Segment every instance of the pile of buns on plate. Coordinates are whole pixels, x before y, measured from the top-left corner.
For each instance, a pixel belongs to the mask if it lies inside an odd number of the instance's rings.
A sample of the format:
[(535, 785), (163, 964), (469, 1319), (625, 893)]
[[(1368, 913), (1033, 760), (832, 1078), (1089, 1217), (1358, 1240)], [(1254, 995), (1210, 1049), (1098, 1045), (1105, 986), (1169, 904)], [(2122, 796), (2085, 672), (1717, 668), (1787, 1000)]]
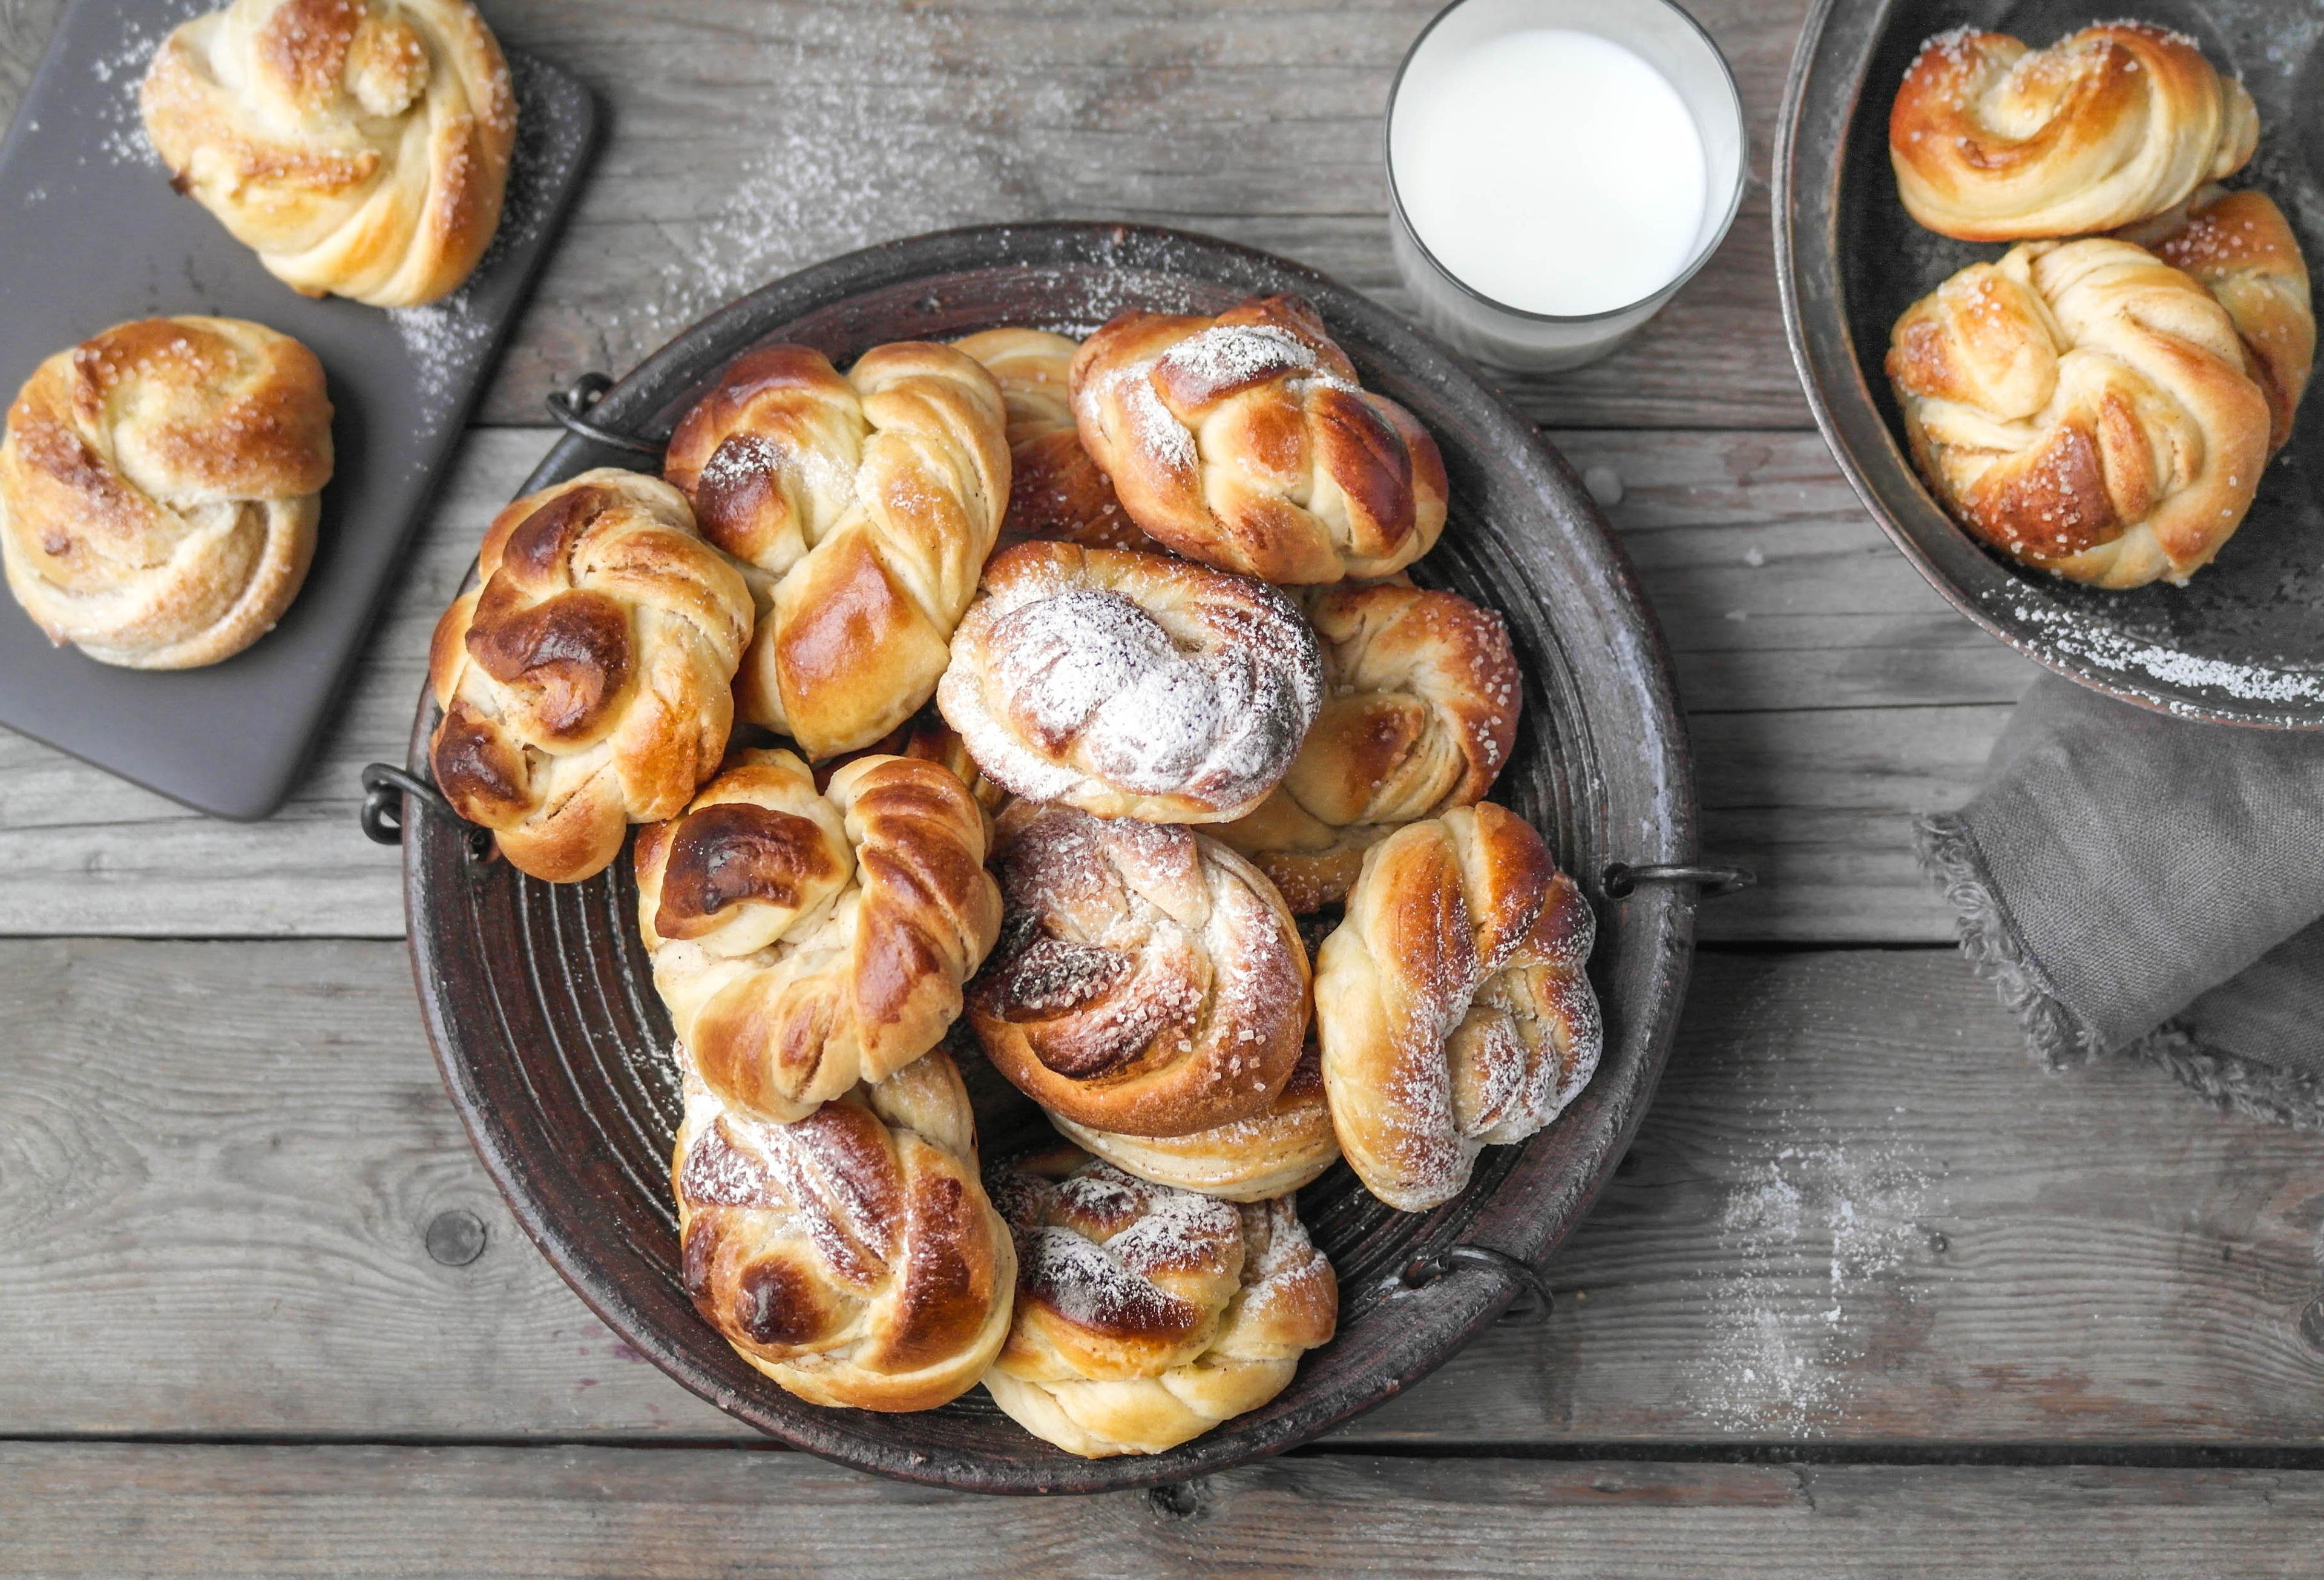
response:
[(2017, 244), (1997, 260), (1969, 264), (1909, 309), (1895, 326), (1886, 365), (1916, 464), (1938, 500), (1978, 538), (2027, 564), (2107, 588), (2183, 582), (2214, 558), (2245, 519), (2268, 461), (2286, 442), (2313, 363), (2316, 334), (2307, 272), (2294, 232), (2265, 192), (2218, 186), (2252, 160), (2262, 132), (2251, 97), (2186, 36), (2144, 23), (2090, 26), (2040, 51), (2006, 35), (1964, 28), (1927, 41), (1892, 106), (1888, 142), (1901, 199), (1914, 220), (1949, 237)]
[[(274, 627), (302, 587), (317, 543), (322, 491), (333, 474), (332, 408), (318, 360), (298, 340), (250, 320), (183, 315), (120, 323), (43, 361), (12, 404), (0, 449), (0, 553), (12, 595), (51, 639), (110, 665), (169, 670), (211, 664), (238, 653)], [(278, 278), (307, 296), (337, 294), (383, 310), (422, 306), (456, 291), (483, 258), (499, 224), (516, 130), (517, 104), (503, 52), (468, 0), (239, 0), (176, 28), (157, 50), (140, 89), (143, 126), (176, 188), (201, 203)]]
[[(1590, 907), (1530, 826), (1484, 798), (1514, 745), (1521, 679), (1501, 616), (1404, 576), (1444, 528), (1447, 483), (1436, 444), (1406, 411), (1368, 390), (1306, 302), (1273, 295), (1207, 317), (1125, 312), (1084, 341), (1021, 327), (867, 349), (844, 371), (807, 346), (763, 345), (738, 357), (677, 426), (659, 476), (599, 468), (509, 504), (487, 531), (475, 583), (443, 616), (430, 651), (435, 782), (525, 873), (576, 882), (615, 862), (634, 823), (640, 930), (677, 1039), (686, 1106), (673, 1164), (685, 1284), (704, 1317), (751, 1363), (807, 1401), (893, 1411), (934, 1409), (980, 1382), (1028, 1431), (1084, 1456), (1163, 1451), (1272, 1399), (1337, 1324), (1335, 1275), (1300, 1223), (1294, 1194), (1340, 1158), (1390, 1206), (1422, 1212), (1458, 1195), (1483, 1146), (1520, 1141), (1550, 1122), (1591, 1077), (1600, 1049)], [(1064, 1142), (984, 1164), (955, 1054), (982, 1058), (1047, 1112)]]

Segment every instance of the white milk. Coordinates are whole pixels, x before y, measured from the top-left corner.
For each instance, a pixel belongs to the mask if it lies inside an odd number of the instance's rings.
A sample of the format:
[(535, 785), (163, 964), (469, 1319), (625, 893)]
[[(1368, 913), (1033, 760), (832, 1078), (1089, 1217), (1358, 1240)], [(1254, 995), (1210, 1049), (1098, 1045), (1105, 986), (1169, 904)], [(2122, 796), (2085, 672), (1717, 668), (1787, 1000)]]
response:
[(1570, 317), (1600, 313), (1637, 302), (1671, 282), (1690, 263), (1703, 232), (1708, 181), (1702, 136), (1681, 96), (1665, 78), (1632, 51), (1595, 34), (1560, 28), (1507, 32), (1406, 74), (1393, 108), (1390, 158), (1397, 195), (1412, 229), (1444, 270), (1485, 297), (1526, 312)]

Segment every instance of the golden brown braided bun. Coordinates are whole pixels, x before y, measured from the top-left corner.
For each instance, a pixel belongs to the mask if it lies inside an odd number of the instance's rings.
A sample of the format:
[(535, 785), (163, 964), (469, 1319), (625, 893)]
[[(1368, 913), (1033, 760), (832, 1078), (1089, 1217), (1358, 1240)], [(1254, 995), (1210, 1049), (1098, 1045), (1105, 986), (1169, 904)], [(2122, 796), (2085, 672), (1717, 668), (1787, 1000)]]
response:
[(437, 625), (430, 649), (430, 686), (444, 714), (430, 744), (434, 781), (461, 815), (494, 831), (500, 852), (524, 873), (553, 882), (579, 882), (603, 870), (619, 853), (629, 824), (674, 817), (721, 761), (732, 720), (731, 679), (752, 627), (748, 593), (735, 569), (696, 533), (685, 500), (664, 483), (638, 474), (605, 467), (514, 501), (497, 514), (479, 550), (478, 585), (456, 600)]
[(935, 1047), (961, 1011), (963, 985), (991, 949), (1001, 922), (1000, 890), (987, 873), (985, 817), (957, 776), (936, 763), (907, 757), (864, 757), (841, 766), (820, 792), (807, 766), (789, 751), (742, 751), (680, 816), (641, 833), (636, 850), (641, 929), (660, 994), (706, 1084), (728, 1105), (775, 1123), (796, 1121), (862, 1081), (881, 1081)]
[(1064, 335), (1020, 328), (1002, 328), (972, 335), (952, 343), (991, 372), (1004, 397), (1013, 472), (1010, 501), (997, 548), (1032, 539), (1075, 542), (1090, 547), (1166, 552), (1123, 513), (1109, 481), (1081, 446), (1070, 398), (1070, 366), (1080, 342)]
[(1073, 395), (1082, 441), (1139, 527), (1179, 554), (1275, 583), (1317, 584), (1390, 576), (1433, 547), (1445, 522), (1448, 482), (1435, 442), (1402, 406), (1361, 388), (1353, 367), (1307, 302), (1287, 295), (1250, 299), (1214, 319), (1134, 312), (1119, 316), (1083, 344), (1073, 363)]
[(1325, 1086), (1342, 1152), (1368, 1190), (1402, 1211), (1425, 1211), (1459, 1194), (1482, 1146), (1519, 1141), (1541, 1129), (1586, 1085), (1599, 1060), (1602, 1034), (1598, 1003), (1585, 973), (1595, 929), (1588, 904), (1530, 827), (1497, 804), (1485, 803), (1400, 829), (1369, 853), (1342, 924), (1323, 944), (1316, 965), (1316, 1020)]
[(1219, 838), (1250, 857), (1276, 883), (1295, 912), (1305, 913), (1342, 899), (1356, 878), (1365, 850), (1398, 826), (1482, 799), (1513, 746), (1521, 701), (1519, 675), (1502, 616), (1452, 594), (1393, 583), (1321, 588), (1303, 600), (1319, 638), (1326, 700), (1284, 781), (1255, 812), (1217, 829)]
[(967, 751), (961, 738), (933, 708), (926, 708), (862, 752), (848, 753), (816, 766), (818, 783), (825, 783), (831, 772), (859, 756), (880, 755), (906, 756), (942, 765), (960, 779), (987, 814), (997, 814), (1010, 800), (1009, 793), (985, 777)]
[(1297, 1062), (1307, 1020), (1309, 966), (1291, 917), (1266, 878), (1230, 850), (1183, 827), (1102, 819), (1069, 808), (1017, 804), (1002, 815), (995, 859), (1009, 910), (1005, 942), (970, 995), (969, 1018), (987, 1057), (1000, 1072), (1046, 1110), (1096, 1129), (1144, 1136), (1185, 1136), (1265, 1112), (1277, 1099)]
[(1311, 1036), (1283, 1091), (1268, 1109), (1250, 1116), (1180, 1137), (1144, 1137), (1093, 1129), (1052, 1113), (1048, 1117), (1059, 1133), (1127, 1173), (1144, 1180), (1240, 1202), (1261, 1201), (1289, 1195), (1321, 1175), (1340, 1154), (1322, 1081), (1319, 1052)]
[(751, 1363), (792, 1393), (818, 1405), (901, 1412), (933, 1409), (962, 1394), (983, 1375), (1008, 1334), (1015, 1282), (1015, 1246), (979, 1180), (973, 1113), (959, 1074), (947, 1055), (936, 1050), (876, 1085), (861, 1085), (790, 1125), (766, 1123), (726, 1106), (688, 1067), (673, 1167), (686, 1289), (706, 1320)]
[(243, 650), (272, 628), (300, 589), (313, 553), (321, 491), (333, 473), (332, 411), (319, 363), (300, 343), (253, 322), (188, 316), (125, 322), (41, 364), (12, 405), (0, 450), (0, 548), (10, 591), (50, 638), (106, 663), (142, 669), (181, 669), (214, 663)]
[(1077, 806), (1102, 816), (1177, 823), (1222, 822), (1254, 809), (1286, 772), (1323, 699), (1315, 638), (1292, 602), (1276, 588), (1185, 560), (1050, 542), (1028, 542), (1002, 553), (985, 568), (983, 593), (961, 623), (937, 696), (939, 708), (988, 777), (1019, 797)]
[(1886, 365), (1918, 467), (1940, 500), (1978, 537), (2026, 563), (2103, 587), (2132, 587), (2162, 578), (2181, 584), (2212, 559), (2244, 519), (2268, 454), (2270, 415), (2266, 395), (2246, 371), (2245, 347), (2226, 309), (2193, 279), (2128, 243), (2092, 237), (2065, 244), (2024, 243), (1997, 263), (1969, 265), (1908, 310), (1895, 325)]
[(2227, 311), (2245, 345), (2247, 369), (2269, 401), (2272, 452), (2286, 444), (2315, 359), (2316, 332), (2308, 272), (2296, 237), (2278, 206), (2258, 190), (2228, 191), (2215, 186), (2203, 189), (2181, 208), (2124, 232), (2121, 238), (2146, 247), (2208, 289)]
[(386, 309), (429, 303), (457, 289), (483, 256), (498, 225), (515, 132), (516, 108), (506, 64), (490, 31), (466, 0), (240, 0), (180, 25), (158, 51), (143, 85), (142, 104), (147, 133), (180, 190), (192, 194), (276, 276), (310, 297), (332, 292)]
[(1138, 1180), (1070, 1147), (1021, 1160), (990, 1178), (992, 1197), (1017, 1239), (1019, 1287), (1009, 1337), (984, 1383), (1001, 1409), (1035, 1435), (1083, 1457), (1162, 1452), (1270, 1400), (1291, 1381), (1302, 1353), (1329, 1341), (1337, 1327), (1337, 1284), (1329, 1262), (1314, 1249), (1289, 1199), (1240, 1205)]
[(869, 745), (908, 718), (929, 697), (946, 663), (953, 630), (970, 602), (1010, 499), (1010, 468), (1001, 392), (981, 364), (950, 346), (907, 341), (872, 348), (843, 377), (819, 351), (784, 344), (746, 352), (681, 421), (669, 446), (664, 475), (694, 503), (705, 536), (740, 562), (758, 604), (758, 628), (737, 682), (737, 705), (747, 719), (789, 736), (814, 761)]
[(1889, 146), (1901, 199), (1916, 221), (1944, 235), (1977, 242), (2063, 237), (2122, 226), (2171, 209), (2200, 186), (2243, 167), (2255, 149), (2259, 122), (2242, 83), (2216, 70), (2190, 39), (2146, 23), (2120, 23), (2089, 27), (2039, 51), (2007, 35), (1961, 29), (1929, 40), (1911, 67), (1891, 110)]

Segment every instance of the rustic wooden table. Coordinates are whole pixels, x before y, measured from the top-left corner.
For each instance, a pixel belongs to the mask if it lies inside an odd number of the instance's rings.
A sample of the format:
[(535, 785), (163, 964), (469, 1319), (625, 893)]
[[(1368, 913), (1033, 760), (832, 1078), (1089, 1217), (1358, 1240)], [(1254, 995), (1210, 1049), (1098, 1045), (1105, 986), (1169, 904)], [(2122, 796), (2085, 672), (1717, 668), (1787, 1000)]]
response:
[[(581, 368), (624, 369), (701, 311), (766, 279), (870, 241), (960, 222), (1105, 216), (1199, 228), (1285, 253), (1400, 303), (1387, 245), (1379, 129), (1389, 73), (1435, 2), (859, 0), (489, 0), (503, 38), (579, 71), (612, 113), (603, 155), (336, 728), (287, 808), (257, 827), (211, 823), (21, 739), (0, 739), (0, 1573), (660, 1574), (1412, 1570), (1508, 1574), (2305, 1574), (2324, 1563), (2324, 1306), (2318, 1303), (2324, 1140), (2210, 1112), (2142, 1066), (2046, 1077), (1951, 947), (1950, 916), (1912, 860), (1910, 816), (1962, 800), (2030, 668), (1952, 614), (1877, 534), (1811, 430), (1781, 339), (1765, 169), (1800, 0), (1693, 0), (1735, 65), (1752, 118), (1755, 180), (1720, 256), (1629, 350), (1597, 367), (1517, 390), (1576, 466), (1592, 473), (1659, 608), (1691, 713), (1711, 852), (1758, 868), (1759, 889), (1713, 907), (1677, 1052), (1631, 1156), (1552, 1272), (1560, 1304), (1545, 1327), (1489, 1335), (1424, 1385), (1304, 1453), (1189, 1486), (1084, 1501), (981, 1501), (891, 1485), (770, 1446), (615, 1343), (528, 1245), (470, 1152), (423, 1044), (403, 947), (396, 860), (355, 830), (356, 768), (402, 753), (430, 624), (465, 571), (484, 522), (547, 447), (540, 397)], [(0, 0), (0, 116), (11, 112), (62, 0)]]

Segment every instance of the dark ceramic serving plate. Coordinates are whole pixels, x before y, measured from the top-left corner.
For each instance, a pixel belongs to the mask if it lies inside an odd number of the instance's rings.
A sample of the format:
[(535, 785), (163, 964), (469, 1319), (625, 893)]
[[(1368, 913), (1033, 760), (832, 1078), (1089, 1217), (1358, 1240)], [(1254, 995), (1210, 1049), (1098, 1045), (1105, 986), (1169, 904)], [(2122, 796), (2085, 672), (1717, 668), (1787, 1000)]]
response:
[[(1160, 1456), (1089, 1462), (1054, 1450), (1001, 1416), (980, 1389), (942, 1410), (905, 1417), (818, 1409), (796, 1400), (744, 1364), (696, 1315), (679, 1285), (668, 1169), (679, 1102), (667, 1053), (672, 1039), (636, 932), (634, 885), (626, 859), (595, 881), (560, 888), (467, 857), (463, 827), (414, 817), (404, 859), (410, 944), (426, 1021), (450, 1093), (519, 1220), (577, 1291), (627, 1342), (706, 1399), (791, 1444), (851, 1465), (917, 1481), (991, 1492), (1087, 1491), (1170, 1482), (1297, 1445), (1397, 1392), (1440, 1363), (1509, 1305), (1511, 1283), (1469, 1263), (1411, 1289), (1397, 1275), (1416, 1256), (1466, 1243), (1538, 1264), (1573, 1228), (1630, 1141), (1668, 1050), (1692, 951), (1694, 892), (1655, 886), (1614, 901), (1591, 882), (1602, 932), (1591, 970), (1606, 1011), (1607, 1052), (1591, 1085), (1560, 1119), (1525, 1146), (1488, 1150), (1466, 1194), (1438, 1212), (1408, 1216), (1380, 1206), (1342, 1166), (1301, 1193), (1301, 1211), (1342, 1280), (1342, 1329), (1273, 1403)], [(1281, 259), (1205, 238), (1112, 226), (1042, 225), (954, 231), (877, 246), (779, 282), (696, 326), (614, 387), (591, 415), (613, 430), (659, 439), (738, 352), (772, 339), (804, 341), (844, 363), (882, 340), (951, 337), (1008, 322), (1084, 333), (1130, 306), (1213, 312), (1252, 291), (1296, 291), (1315, 303), (1370, 385), (1407, 404), (1441, 440), (1452, 484), (1452, 525), (1417, 574), (1505, 612), (1526, 673), (1523, 731), (1496, 793), (1545, 831), (1568, 868), (1590, 880), (1609, 863), (1685, 862), (1694, 855), (1695, 798), (1663, 645), (1636, 583), (1587, 494), (1558, 456), (1462, 364), (1360, 294)], [(1044, 1131), (1030, 1105), (966, 1054), (988, 1157)], [(526, 483), (530, 491), (622, 456), (570, 437)], [(420, 771), (436, 710), (423, 696), (407, 761)]]
[(1886, 117), (1905, 69), (1925, 37), (1965, 23), (2012, 33), (2039, 47), (2091, 23), (2126, 14), (2177, 28), (2198, 40), (2212, 60), (2244, 78), (2263, 118), (2255, 160), (2227, 184), (2264, 189), (2286, 212), (2313, 267), (2324, 263), (2324, 0), (1821, 0), (1805, 26), (1793, 65), (1775, 156), (1775, 254), (1790, 346), (1821, 428), (1851, 483), (1901, 550), (1958, 608), (2013, 647), (2084, 684), (2135, 704), (2190, 716), (2280, 729), (2324, 729), (2324, 400), (2306, 401), (2291, 442), (2269, 467), (2249, 516), (2213, 564), (2181, 588), (2160, 585), (2122, 593), (2089, 588), (2017, 566), (1983, 547), (1950, 520), (1913, 472), (1883, 367), (1891, 327), (1903, 310), (1960, 267), (2006, 249), (1952, 241), (1919, 227), (1899, 203), (1886, 152)]
[(257, 320), (303, 341), (323, 362), (335, 410), (336, 476), (324, 493), (317, 552), (303, 590), (277, 626), (243, 652), (208, 667), (167, 673), (112, 668), (49, 642), (13, 601), (0, 596), (0, 723), (207, 813), (234, 818), (263, 818), (280, 803), (327, 722), (478, 391), (579, 186), (595, 135), (595, 104), (580, 82), (538, 60), (510, 56), (521, 124), (501, 229), (472, 279), (443, 303), (392, 314), (344, 299), (307, 300), (273, 277), (205, 208), (174, 193), (141, 127), (135, 95), (154, 47), (181, 21), (214, 6), (215, 0), (78, 0), (60, 19), (0, 153), (0, 400), (9, 399), (43, 358), (121, 320), (163, 314), (216, 314)]

